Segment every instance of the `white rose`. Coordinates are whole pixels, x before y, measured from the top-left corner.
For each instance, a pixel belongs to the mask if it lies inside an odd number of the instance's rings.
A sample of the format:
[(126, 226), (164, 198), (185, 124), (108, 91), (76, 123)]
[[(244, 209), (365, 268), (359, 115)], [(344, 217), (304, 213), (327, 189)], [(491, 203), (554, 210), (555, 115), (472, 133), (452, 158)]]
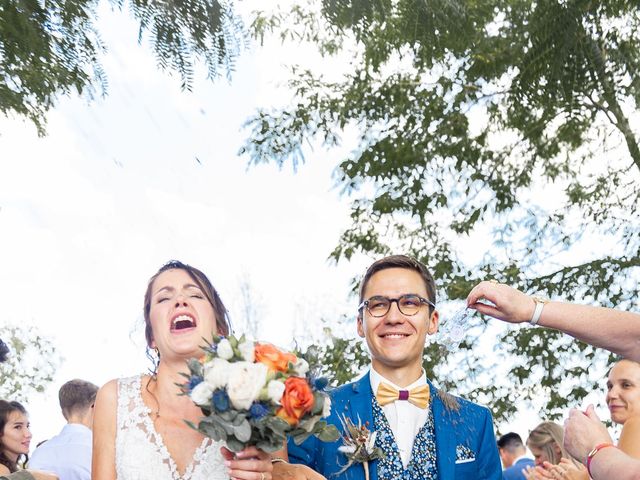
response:
[(208, 383), (203, 381), (193, 388), (190, 394), (190, 398), (195, 404), (205, 406), (209, 406), (211, 401), (213, 390)]
[(298, 358), (293, 366), (294, 371), (297, 376), (304, 377), (308, 371), (309, 369), (309, 365), (307, 361), (302, 358)]
[(282, 381), (276, 380), (272, 380), (268, 383), (267, 390), (267, 395), (269, 399), (272, 403), (280, 405), (281, 404), (281, 400), (285, 390), (285, 385)]
[(204, 381), (214, 390), (221, 388), (225, 388), (227, 384), (229, 373), (229, 363), (227, 360), (220, 358), (215, 358), (204, 365)]
[(221, 358), (227, 360), (231, 359), (233, 356), (233, 350), (231, 345), (229, 341), (225, 338), (218, 343), (217, 348), (217, 355)]
[(321, 417), (324, 418), (329, 417), (331, 413), (331, 400), (329, 396), (327, 395), (328, 396), (324, 396), (324, 400), (322, 412)]
[(260, 392), (265, 385), (268, 371), (268, 367), (261, 363), (237, 362), (229, 364), (229, 377), (227, 387), (227, 393), (234, 408), (239, 409), (248, 410), (253, 402), (258, 396)]
[(254, 349), (255, 351), (254, 342), (250, 341), (244, 341), (237, 346), (243, 359), (248, 362), (253, 363), (255, 360)]

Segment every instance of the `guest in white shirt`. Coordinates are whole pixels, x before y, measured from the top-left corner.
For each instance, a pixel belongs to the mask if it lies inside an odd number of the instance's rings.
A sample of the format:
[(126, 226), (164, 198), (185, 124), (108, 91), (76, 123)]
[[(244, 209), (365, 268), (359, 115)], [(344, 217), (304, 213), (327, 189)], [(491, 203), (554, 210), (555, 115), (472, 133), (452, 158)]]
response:
[(64, 384), (59, 391), (59, 400), (63, 415), (67, 423), (59, 434), (37, 447), (29, 461), (29, 467), (54, 472), (62, 480), (90, 480), (91, 476), (92, 441), (92, 430), (94, 404), (98, 388), (95, 384), (82, 380), (76, 379)]
[(500, 457), (504, 467), (503, 474), (503, 480), (523, 480), (526, 478), (524, 473), (525, 467), (532, 467), (535, 465), (534, 460), (530, 458), (526, 455), (527, 451), (521, 438), (516, 432), (509, 432), (499, 438), (497, 443)]

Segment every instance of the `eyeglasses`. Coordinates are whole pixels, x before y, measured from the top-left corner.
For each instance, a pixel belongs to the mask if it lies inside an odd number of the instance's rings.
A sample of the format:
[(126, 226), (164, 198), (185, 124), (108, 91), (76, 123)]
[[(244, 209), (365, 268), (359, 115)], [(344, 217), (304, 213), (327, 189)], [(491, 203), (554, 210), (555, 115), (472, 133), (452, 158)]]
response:
[(417, 314), (424, 303), (434, 308), (437, 306), (434, 303), (427, 299), (415, 294), (406, 294), (396, 298), (391, 298), (383, 296), (374, 296), (362, 302), (358, 307), (359, 312), (362, 308), (366, 307), (368, 312), (374, 317), (381, 317), (385, 315), (389, 312), (392, 303), (395, 302), (399, 310), (403, 315), (412, 316)]

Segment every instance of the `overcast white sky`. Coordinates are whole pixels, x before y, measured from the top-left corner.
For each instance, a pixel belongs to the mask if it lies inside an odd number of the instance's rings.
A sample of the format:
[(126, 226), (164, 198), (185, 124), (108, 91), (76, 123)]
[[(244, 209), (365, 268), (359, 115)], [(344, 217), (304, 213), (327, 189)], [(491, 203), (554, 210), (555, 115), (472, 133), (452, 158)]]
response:
[[(208, 274), (226, 302), (237, 325), (241, 324), (239, 282), (247, 277), (257, 300), (262, 323), (257, 336), (288, 345), (296, 322), (320, 304), (326, 316), (349, 311), (349, 280), (363, 265), (333, 265), (326, 260), (348, 220), (348, 202), (332, 188), (331, 174), (336, 158), (313, 158), (296, 173), (270, 165), (247, 169), (246, 159), (236, 156), (242, 140), (241, 125), (257, 106), (284, 98), (276, 87), (285, 53), (270, 51), (243, 54), (230, 83), (223, 79), (212, 84), (201, 71), (192, 93), (180, 92), (179, 81), (159, 72), (147, 47), (134, 47), (138, 32), (123, 14), (104, 12), (100, 23), (110, 52), (103, 61), (109, 80), (109, 96), (89, 103), (84, 99), (64, 98), (49, 115), (48, 136), (39, 139), (32, 124), (16, 119), (0, 119), (0, 301), (4, 304), (2, 323), (35, 324), (52, 339), (65, 360), (46, 396), (29, 402), (36, 442), (59, 431), (62, 419), (56, 405), (57, 388), (65, 381), (76, 376), (101, 384), (111, 378), (138, 373), (149, 366), (144, 354), (141, 306), (147, 279), (167, 260), (176, 258), (195, 265)], [(305, 325), (313, 331), (314, 318)]]
[[(213, 83), (198, 74), (193, 93), (179, 91), (179, 80), (159, 72), (148, 48), (135, 46), (136, 26), (122, 14), (103, 10), (100, 25), (110, 52), (103, 60), (109, 83), (108, 97), (88, 103), (86, 99), (64, 98), (49, 115), (48, 136), (38, 139), (33, 125), (18, 119), (0, 119), (0, 297), (3, 323), (34, 324), (53, 340), (64, 360), (52, 385), (28, 404), (36, 443), (57, 433), (63, 422), (57, 406), (57, 389), (69, 378), (84, 378), (100, 385), (111, 378), (139, 373), (149, 367), (144, 352), (141, 306), (147, 279), (168, 259), (179, 259), (205, 270), (220, 292), (238, 326), (241, 322), (240, 279), (248, 278), (259, 308), (261, 327), (255, 336), (285, 345), (289, 344), (296, 322), (304, 322), (306, 331), (320, 331), (320, 316), (337, 319), (341, 313), (354, 311), (354, 300), (348, 297), (350, 277), (360, 274), (369, 262), (366, 258), (335, 266), (326, 260), (349, 221), (349, 201), (332, 188), (331, 172), (340, 158), (340, 152), (316, 150), (297, 173), (270, 165), (247, 169), (246, 160), (236, 155), (246, 132), (241, 132), (241, 124), (258, 107), (286, 100), (286, 91), (276, 88), (285, 71), (281, 66), (291, 58), (308, 57), (309, 51), (284, 50), (277, 44), (242, 55), (230, 83), (223, 79)], [(530, 416), (519, 431), (524, 436), (533, 425)], [(350, 149), (348, 138), (343, 152)]]

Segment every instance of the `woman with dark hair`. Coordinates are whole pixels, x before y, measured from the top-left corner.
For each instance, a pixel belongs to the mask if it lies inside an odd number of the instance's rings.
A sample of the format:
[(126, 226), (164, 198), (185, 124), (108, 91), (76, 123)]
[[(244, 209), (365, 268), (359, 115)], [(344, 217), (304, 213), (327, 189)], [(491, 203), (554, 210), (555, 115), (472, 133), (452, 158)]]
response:
[(157, 361), (153, 374), (110, 381), (100, 389), (95, 403), (92, 480), (222, 480), (231, 477), (249, 480), (270, 480), (272, 469), (269, 455), (252, 447), (238, 453), (235, 457), (223, 446), (188, 426), (184, 420), (196, 423), (203, 414), (188, 396), (181, 396), (177, 385), (184, 382), (183, 373), (188, 373), (187, 360), (202, 356), (202, 338), (210, 338), (212, 334), (227, 335), (229, 331), (227, 310), (206, 275), (196, 268), (177, 261), (173, 261), (163, 266), (149, 281), (144, 298), (145, 335), (148, 348), (155, 350)]
[[(11, 402), (0, 399), (0, 480), (58, 480), (58, 476), (47, 472), (32, 470), (19, 470), (18, 465), (20, 457), (27, 454), (31, 437), (26, 411), (22, 405), (17, 402)], [(9, 352), (8, 346), (0, 339), (0, 363), (4, 363)], [(26, 436), (30, 438), (23, 440), (28, 443), (25, 449), (21, 441), (15, 442), (16, 437), (20, 439), (21, 433), (24, 438)], [(15, 450), (16, 444), (19, 445), (17, 456)], [(16, 421), (22, 418), (22, 421)], [(26, 422), (26, 428), (23, 428)]]
[(0, 400), (0, 474), (4, 474), (16, 472), (19, 468), (21, 462), (23, 467), (27, 457), (32, 436), (29, 427), (28, 415), (25, 408), (19, 403), (15, 401), (10, 401)]

